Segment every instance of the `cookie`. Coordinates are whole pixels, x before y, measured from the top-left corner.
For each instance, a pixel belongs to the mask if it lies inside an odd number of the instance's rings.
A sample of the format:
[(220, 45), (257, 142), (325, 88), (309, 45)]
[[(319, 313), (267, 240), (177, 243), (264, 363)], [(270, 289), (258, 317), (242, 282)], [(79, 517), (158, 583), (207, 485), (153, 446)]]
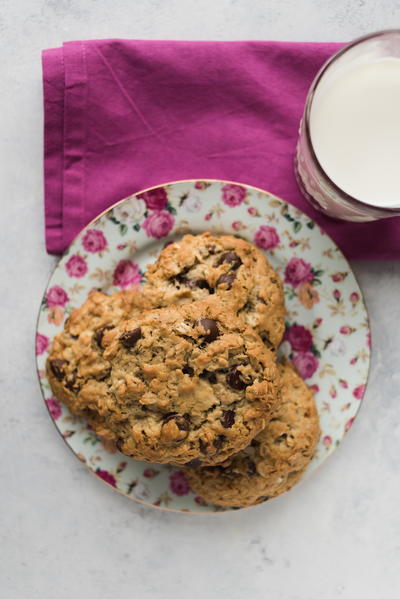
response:
[(290, 489), (300, 478), (313, 456), (320, 433), (318, 415), (312, 392), (289, 364), (280, 367), (282, 384), (280, 401), (272, 418), (261, 433), (243, 450), (223, 464), (214, 467), (186, 470), (188, 480), (193, 491), (206, 500), (218, 505), (228, 507), (244, 507), (253, 505), (279, 495)]
[[(209, 301), (145, 312), (104, 333), (102, 359), (107, 366), (104, 376), (84, 380), (78, 377), (77, 382), (81, 387), (76, 390), (70, 409), (75, 413), (84, 414), (96, 432), (115, 441), (120, 451), (136, 459), (164, 463), (197, 465), (219, 463), (249, 444), (252, 438), (261, 431), (276, 404), (279, 375), (273, 352), (267, 349), (257, 334), (233, 314), (221, 312), (217, 306)], [(68, 382), (68, 373), (63, 371), (64, 379)]]
[(99, 385), (110, 374), (110, 363), (104, 359), (102, 342), (105, 332), (111, 329), (123, 320), (139, 313), (150, 306), (138, 287), (125, 291), (117, 292), (110, 296), (98, 291), (92, 291), (82, 306), (74, 310), (64, 324), (64, 330), (54, 338), (51, 351), (47, 361), (46, 368), (48, 377), (53, 393), (71, 409), (74, 414), (87, 416), (89, 411), (76, 400), (80, 390), (90, 381), (93, 386)]
[(230, 236), (215, 237), (208, 233), (200, 235), (186, 235), (179, 241), (168, 245), (161, 253), (157, 261), (148, 267), (144, 289), (152, 301), (154, 306), (161, 307), (173, 304), (183, 304), (205, 299), (210, 296), (216, 294), (221, 302), (229, 303), (231, 307), (246, 324), (254, 328), (270, 347), (276, 348), (281, 341), (284, 331), (284, 299), (281, 281), (261, 251), (246, 241)]
[(104, 356), (112, 365), (109, 392), (113, 399), (112, 418), (110, 422), (118, 436), (118, 447), (124, 453), (134, 458), (164, 463), (199, 465), (218, 463), (247, 445), (264, 426), (276, 403), (279, 376), (274, 354), (266, 348), (257, 334), (232, 313), (222, 311), (214, 300), (150, 311), (125, 323), (107, 335)]

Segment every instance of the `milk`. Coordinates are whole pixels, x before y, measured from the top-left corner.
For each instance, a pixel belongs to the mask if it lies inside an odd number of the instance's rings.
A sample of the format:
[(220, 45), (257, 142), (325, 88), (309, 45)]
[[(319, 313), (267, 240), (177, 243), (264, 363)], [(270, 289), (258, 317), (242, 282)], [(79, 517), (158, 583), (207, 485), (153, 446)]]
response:
[(369, 62), (353, 65), (342, 71), (337, 72), (333, 77), (317, 87), (310, 112), (310, 131), (313, 147), (319, 162), (326, 173), (336, 185), (353, 197), (361, 201), (375, 206), (392, 208), (400, 206), (400, 58), (381, 58)]

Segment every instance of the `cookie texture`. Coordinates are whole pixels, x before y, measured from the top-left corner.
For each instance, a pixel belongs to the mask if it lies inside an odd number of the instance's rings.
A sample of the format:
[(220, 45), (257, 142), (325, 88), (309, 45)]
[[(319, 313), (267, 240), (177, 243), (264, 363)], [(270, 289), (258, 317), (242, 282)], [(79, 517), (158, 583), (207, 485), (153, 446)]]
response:
[[(46, 367), (48, 377), (53, 393), (70, 408), (74, 414), (81, 415), (88, 417), (91, 413), (88, 407), (81, 404), (78, 400), (78, 396), (82, 388), (91, 387), (94, 393), (96, 388), (103, 388), (105, 378), (109, 375), (111, 367), (108, 361), (103, 357), (103, 338), (105, 333), (120, 323), (123, 319), (127, 319), (149, 307), (148, 303), (138, 287), (108, 295), (99, 291), (92, 291), (82, 306), (74, 310), (65, 323), (63, 331), (54, 338), (51, 351), (47, 360)], [(105, 436), (110, 436), (107, 427), (99, 426), (103, 420), (100, 416), (97, 431)]]
[(187, 235), (177, 242), (168, 245), (161, 253), (156, 263), (149, 265), (144, 290), (157, 308), (174, 304), (183, 304), (205, 299), (212, 295), (217, 295), (221, 302), (227, 303), (246, 324), (254, 328), (270, 347), (276, 348), (281, 341), (284, 331), (284, 299), (281, 281), (261, 251), (246, 241), (230, 236), (215, 237), (208, 232), (201, 235)]
[(85, 415), (96, 432), (114, 440), (121, 452), (136, 459), (162, 463), (198, 465), (219, 463), (246, 446), (263, 429), (275, 406), (278, 395), (279, 374), (273, 352), (267, 349), (257, 334), (233, 314), (222, 312), (214, 302), (206, 301), (184, 306), (147, 311), (104, 333), (102, 359), (107, 367), (103, 376), (86, 380), (69, 403), (71, 411)]
[(291, 488), (300, 478), (313, 456), (320, 433), (318, 415), (312, 393), (290, 364), (280, 366), (281, 378), (281, 397), (274, 414), (262, 432), (251, 442), (249, 446), (222, 464), (212, 467), (186, 470), (186, 474), (193, 491), (208, 501), (221, 506), (230, 507), (244, 507), (260, 503), (283, 493)]

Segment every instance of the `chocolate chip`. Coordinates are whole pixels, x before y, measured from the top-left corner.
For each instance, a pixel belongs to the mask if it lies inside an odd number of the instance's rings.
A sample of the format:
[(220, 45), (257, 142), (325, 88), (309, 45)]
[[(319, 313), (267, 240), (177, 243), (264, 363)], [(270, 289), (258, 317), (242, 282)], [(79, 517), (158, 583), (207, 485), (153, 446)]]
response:
[(214, 291), (207, 281), (206, 279), (197, 279), (199, 280), (195, 280), (195, 286), (201, 289), (206, 289), (210, 292), (213, 293)]
[(95, 337), (96, 341), (100, 348), (101, 346), (102, 348), (102, 343), (103, 337), (105, 333), (108, 330), (110, 330), (114, 327), (110, 326), (104, 326), (96, 331), (95, 333)]
[(217, 323), (214, 319), (204, 318), (199, 320), (197, 324), (201, 326), (205, 330), (206, 334), (204, 337), (204, 342), (209, 343), (215, 340), (219, 336), (219, 332)]
[(173, 279), (176, 281), (180, 284), (189, 287), (193, 287), (195, 282), (195, 280), (191, 278), (187, 277), (183, 275), (178, 275)]
[(199, 439), (199, 445), (201, 453), (202, 453), (205, 455), (209, 454), (208, 453), (208, 444), (206, 443), (201, 439)]
[(224, 435), (220, 435), (215, 439), (213, 441), (212, 446), (208, 443), (205, 442), (201, 439), (199, 439), (199, 443), (200, 451), (205, 455), (213, 455), (211, 456), (218, 454), (222, 447), (225, 437)]
[(241, 374), (239, 370), (238, 370), (236, 366), (235, 366), (230, 369), (230, 370), (226, 376), (226, 380), (227, 382), (230, 387), (236, 390), (241, 390), (245, 389), (247, 385), (243, 379), (241, 378)]
[(233, 410), (228, 410), (223, 413), (223, 415), (221, 421), (223, 427), (226, 428), (231, 428), (233, 425), (235, 421), (235, 414)]
[(137, 327), (131, 331), (129, 331), (121, 335), (120, 338), (121, 343), (127, 348), (133, 348), (141, 337), (141, 327)]
[(194, 369), (187, 365), (186, 365), (182, 368), (182, 372), (185, 374), (189, 374), (187, 375), (192, 376), (194, 375)]
[(232, 250), (221, 255), (216, 265), (218, 266), (224, 263), (226, 263), (230, 264), (233, 270), (237, 269), (241, 266), (242, 262), (242, 261), (238, 255), (234, 252)]
[(176, 282), (182, 285), (192, 288), (196, 286), (196, 280), (186, 275), (190, 271), (190, 267), (186, 267), (188, 268), (183, 269), (180, 273), (174, 276), (169, 279), (173, 282)]
[(64, 377), (64, 373), (63, 368), (66, 363), (64, 360), (60, 359), (54, 359), (50, 360), (50, 366), (51, 370), (56, 378), (61, 381)]
[(188, 414), (182, 416), (176, 413), (172, 412), (173, 413), (167, 414), (164, 418), (164, 423), (170, 422), (172, 420), (174, 421), (178, 429), (182, 431), (188, 431), (189, 429), (189, 420), (190, 418)]
[(247, 473), (249, 476), (253, 476), (257, 474), (256, 464), (251, 460), (249, 459), (247, 460), (246, 461), (246, 465)]
[(269, 496), (261, 496), (257, 498), (258, 503), (259, 502), (263, 502), (269, 500)]
[(209, 244), (211, 245), (207, 245), (207, 249), (209, 252), (209, 254), (215, 254), (216, 248), (217, 247), (213, 244)]
[(218, 286), (223, 284), (227, 285), (227, 290), (231, 289), (233, 281), (235, 280), (236, 276), (234, 273), (228, 273), (230, 274), (225, 274), (221, 275), (217, 281), (216, 285)]
[(196, 468), (200, 466), (202, 462), (201, 461), (200, 459), (196, 458), (195, 458), (186, 463), (185, 466), (189, 467), (190, 468)]
[(225, 439), (224, 435), (219, 435), (213, 442), (214, 447), (216, 448), (217, 452), (218, 453), (222, 447), (224, 439)]
[(169, 412), (171, 413), (167, 413), (163, 418), (164, 422), (167, 422), (176, 417), (179, 414), (176, 412)]
[(270, 349), (275, 349), (266, 332), (261, 332), (260, 336), (265, 345)]
[(254, 447), (258, 447), (260, 445), (260, 441), (256, 440), (258, 439), (253, 439), (250, 444), (250, 446)]
[(206, 370), (204, 370), (200, 375), (199, 374), (200, 378), (208, 380), (210, 383), (215, 384), (217, 383), (217, 378), (215, 373), (214, 372), (210, 372)]
[(184, 431), (188, 431), (189, 429), (189, 423), (182, 417), (180, 417), (175, 419), (175, 422), (179, 430)]

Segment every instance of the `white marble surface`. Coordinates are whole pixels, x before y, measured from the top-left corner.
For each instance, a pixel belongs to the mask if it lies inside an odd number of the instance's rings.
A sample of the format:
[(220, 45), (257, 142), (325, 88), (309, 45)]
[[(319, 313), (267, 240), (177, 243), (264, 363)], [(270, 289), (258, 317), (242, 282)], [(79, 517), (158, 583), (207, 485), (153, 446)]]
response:
[(1, 262), (0, 347), (1, 414), (0, 423), (0, 595), (2, 599), (104, 598), (130, 596), (142, 599), (174, 598), (287, 599), (397, 597), (400, 593), (400, 369), (400, 265), (396, 263), (354, 263), (366, 296), (373, 328), (373, 361), (369, 389), (360, 415), (344, 444), (319, 472), (288, 495), (254, 510), (198, 517), (160, 512), (134, 504), (91, 477), (62, 443), (43, 406), (35, 372), (32, 342), (39, 299), (54, 262), (45, 252), (43, 238), (42, 191), (42, 134), (40, 50), (72, 39), (98, 37), (171, 38), (184, 39), (244, 39), (345, 40), (374, 29), (400, 25), (400, 3), (395, 0), (303, 0), (118, 0), (2, 0), (0, 14), (1, 75), (3, 83), (0, 95), (1, 122), (0, 161), (2, 256)]

